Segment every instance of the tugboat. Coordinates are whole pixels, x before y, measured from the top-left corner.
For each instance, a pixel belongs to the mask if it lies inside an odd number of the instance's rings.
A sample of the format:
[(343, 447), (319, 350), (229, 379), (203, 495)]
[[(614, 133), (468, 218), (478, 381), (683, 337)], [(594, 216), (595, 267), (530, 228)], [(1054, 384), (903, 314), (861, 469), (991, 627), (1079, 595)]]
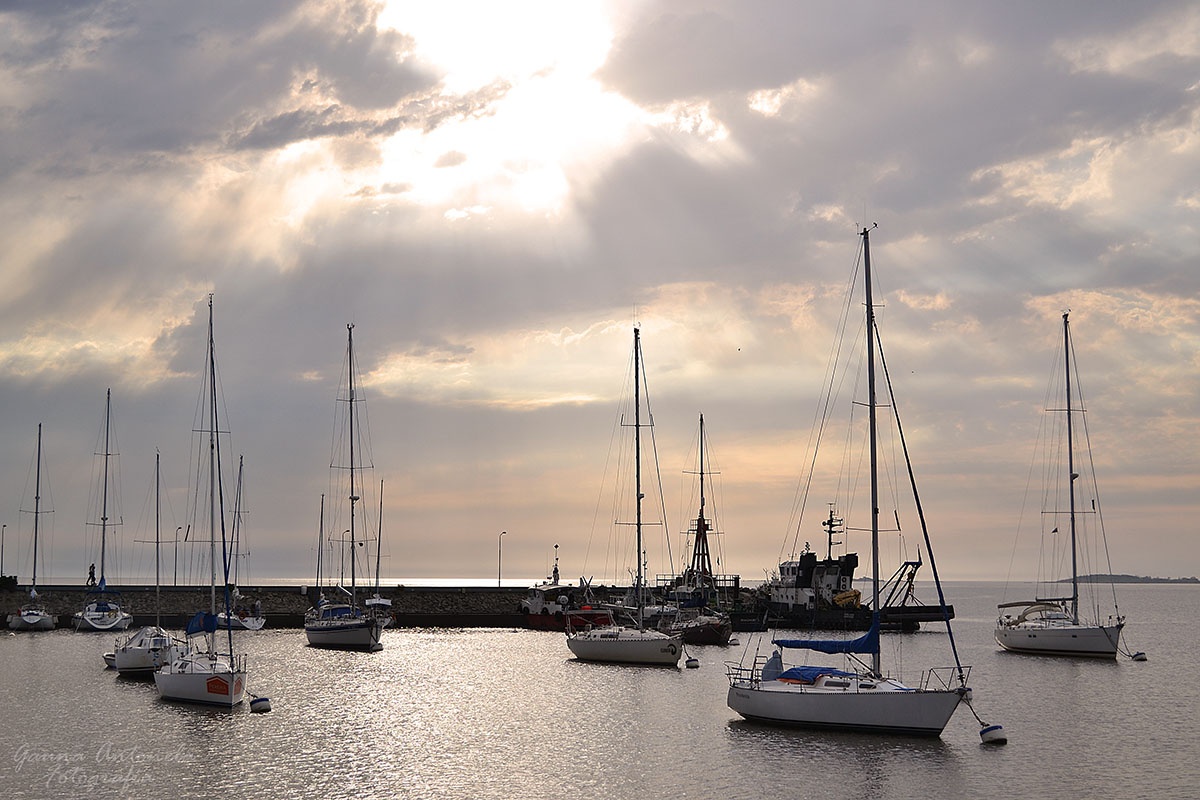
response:
[[(834, 539), (844, 534), (844, 524), (831, 503), (828, 518), (822, 522), (828, 540), (826, 559), (818, 559), (807, 544), (798, 559), (780, 563), (778, 576), (764, 585), (768, 615), (773, 626), (841, 630), (868, 630), (871, 624), (871, 609), (862, 603), (861, 593), (853, 588), (854, 574), (859, 562), (856, 552), (833, 557), (833, 548), (842, 542)], [(917, 560), (904, 561), (894, 574), (881, 586), (880, 625), (883, 630), (917, 631), (921, 622), (935, 622), (954, 617), (954, 606), (925, 606), (915, 596), (915, 579), (922, 562), (919, 556)]]
[(853, 588), (854, 572), (859, 562), (857, 553), (848, 553), (834, 558), (833, 547), (842, 542), (833, 540), (844, 533), (844, 520), (836, 515), (831, 503), (828, 518), (822, 522), (828, 542), (826, 559), (820, 559), (809, 548), (808, 542), (798, 559), (780, 563), (778, 576), (772, 578), (764, 587), (770, 616), (781, 627), (865, 630), (870, 626), (871, 614), (861, 603), (861, 594)]

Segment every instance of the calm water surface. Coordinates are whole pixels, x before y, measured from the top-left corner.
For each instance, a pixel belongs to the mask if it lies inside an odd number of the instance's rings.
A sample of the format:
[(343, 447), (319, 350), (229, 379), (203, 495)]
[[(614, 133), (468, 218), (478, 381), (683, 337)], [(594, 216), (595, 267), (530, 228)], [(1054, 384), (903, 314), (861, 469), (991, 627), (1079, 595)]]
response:
[[(744, 723), (725, 706), (724, 660), (770, 644), (761, 636), (737, 633), (741, 647), (691, 649), (702, 663), (698, 671), (592, 665), (573, 662), (561, 634), (505, 629), (406, 629), (385, 631), (385, 651), (369, 655), (307, 648), (302, 630), (271, 630), (235, 635), (250, 657), (250, 690), (271, 697), (274, 710), (267, 714), (210, 710), (161, 702), (152, 682), (128, 680), (104, 669), (100, 654), (114, 644), (111, 636), (65, 632), (0, 636), (1, 792), (8, 798), (98, 797), (501, 798), (566, 796), (587, 798), (892, 797), (1197, 797), (1200, 683), (1186, 679), (1200, 652), (1191, 623), (1200, 613), (1200, 587), (1159, 585), (1118, 587), (1131, 647), (1148, 652), (1150, 661), (1110, 663), (1023, 656), (1000, 652), (990, 636), (1002, 585), (957, 583), (947, 588), (958, 614), (954, 630), (964, 662), (971, 665), (976, 708), (985, 721), (1003, 724), (1011, 739), (1007, 747), (980, 746), (977, 721), (961, 706), (940, 739), (924, 740), (777, 729)], [(950, 664), (946, 635), (931, 631), (884, 636), (885, 663), (912, 682), (924, 667)]]

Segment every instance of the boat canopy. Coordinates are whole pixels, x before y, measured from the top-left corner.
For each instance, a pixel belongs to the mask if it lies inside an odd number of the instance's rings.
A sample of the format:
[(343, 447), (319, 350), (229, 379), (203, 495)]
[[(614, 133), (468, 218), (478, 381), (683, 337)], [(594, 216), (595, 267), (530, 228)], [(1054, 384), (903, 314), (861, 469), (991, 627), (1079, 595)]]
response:
[(785, 639), (774, 640), (774, 644), (780, 647), (795, 649), (807, 649), (830, 654), (845, 653), (874, 654), (880, 652), (879, 627), (879, 617), (877, 612), (873, 614), (871, 626), (865, 634), (855, 639), (831, 640)]
[(204, 633), (211, 633), (216, 631), (217, 627), (217, 616), (209, 612), (197, 612), (191, 620), (187, 624), (185, 632), (188, 637)]
[(820, 676), (841, 677), (856, 677), (855, 673), (831, 667), (815, 666), (798, 666), (790, 668), (779, 675), (777, 679), (785, 682), (794, 681), (810, 684), (816, 681)]

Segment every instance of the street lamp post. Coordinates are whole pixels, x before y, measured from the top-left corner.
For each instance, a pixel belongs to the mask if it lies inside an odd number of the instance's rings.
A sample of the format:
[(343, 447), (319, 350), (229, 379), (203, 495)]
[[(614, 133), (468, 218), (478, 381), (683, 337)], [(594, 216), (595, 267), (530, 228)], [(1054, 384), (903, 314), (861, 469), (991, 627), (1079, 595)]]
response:
[(497, 586), (501, 587), (501, 576), (502, 554), (502, 544), (503, 536), (506, 535), (506, 531), (502, 531), (498, 537), (498, 556), (497, 579)]

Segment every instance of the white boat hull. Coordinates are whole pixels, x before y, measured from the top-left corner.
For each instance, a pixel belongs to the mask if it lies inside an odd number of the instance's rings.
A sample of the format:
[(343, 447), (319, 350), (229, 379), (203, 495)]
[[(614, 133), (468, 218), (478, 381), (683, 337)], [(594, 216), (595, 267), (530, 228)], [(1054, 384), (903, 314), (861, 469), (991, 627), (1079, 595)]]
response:
[(218, 614), (218, 627), (222, 629), (245, 630), (251, 630), (255, 631), (260, 630), (264, 627), (267, 618), (260, 616), (249, 616), (227, 615), (223, 612)]
[(172, 660), (177, 643), (164, 629), (153, 627), (142, 629), (137, 633), (117, 645), (113, 652), (104, 654), (104, 661), (123, 675), (152, 674), (164, 664)]
[(8, 623), (11, 630), (21, 631), (54, 630), (58, 618), (41, 610), (22, 610), (18, 613), (8, 615)]
[(682, 654), (682, 638), (678, 635), (671, 636), (654, 630), (641, 631), (622, 627), (602, 627), (570, 634), (567, 638), (568, 647), (578, 660), (611, 663), (676, 666)]
[(244, 698), (246, 678), (245, 670), (239, 666), (232, 666), (228, 656), (217, 654), (189, 652), (178, 654), (153, 675), (160, 695), (163, 699), (183, 702), (232, 707), (241, 703)]
[(1003, 649), (1013, 652), (1028, 654), (1101, 658), (1116, 658), (1123, 623), (1109, 626), (1093, 626), (1066, 624), (1039, 624), (1035, 622), (1024, 622), (1016, 625), (999, 625), (995, 632), (995, 640)]
[(864, 732), (927, 736), (939, 736), (961, 700), (961, 694), (952, 690), (924, 691), (920, 690), (888, 691), (877, 690), (817, 691), (778, 681), (765, 681), (756, 684), (747, 681), (731, 683), (726, 702), (730, 708), (748, 720), (770, 724)]
[(97, 609), (90, 605), (82, 611), (74, 613), (73, 621), (75, 630), (81, 632), (95, 632), (122, 631), (128, 629), (133, 619), (132, 614), (123, 611), (116, 604), (108, 604), (107, 609)]
[(306, 623), (305, 628), (306, 637), (311, 646), (335, 649), (352, 649), (372, 651), (382, 649), (381, 634), (387, 623), (386, 618), (364, 618), (345, 622), (320, 621)]

